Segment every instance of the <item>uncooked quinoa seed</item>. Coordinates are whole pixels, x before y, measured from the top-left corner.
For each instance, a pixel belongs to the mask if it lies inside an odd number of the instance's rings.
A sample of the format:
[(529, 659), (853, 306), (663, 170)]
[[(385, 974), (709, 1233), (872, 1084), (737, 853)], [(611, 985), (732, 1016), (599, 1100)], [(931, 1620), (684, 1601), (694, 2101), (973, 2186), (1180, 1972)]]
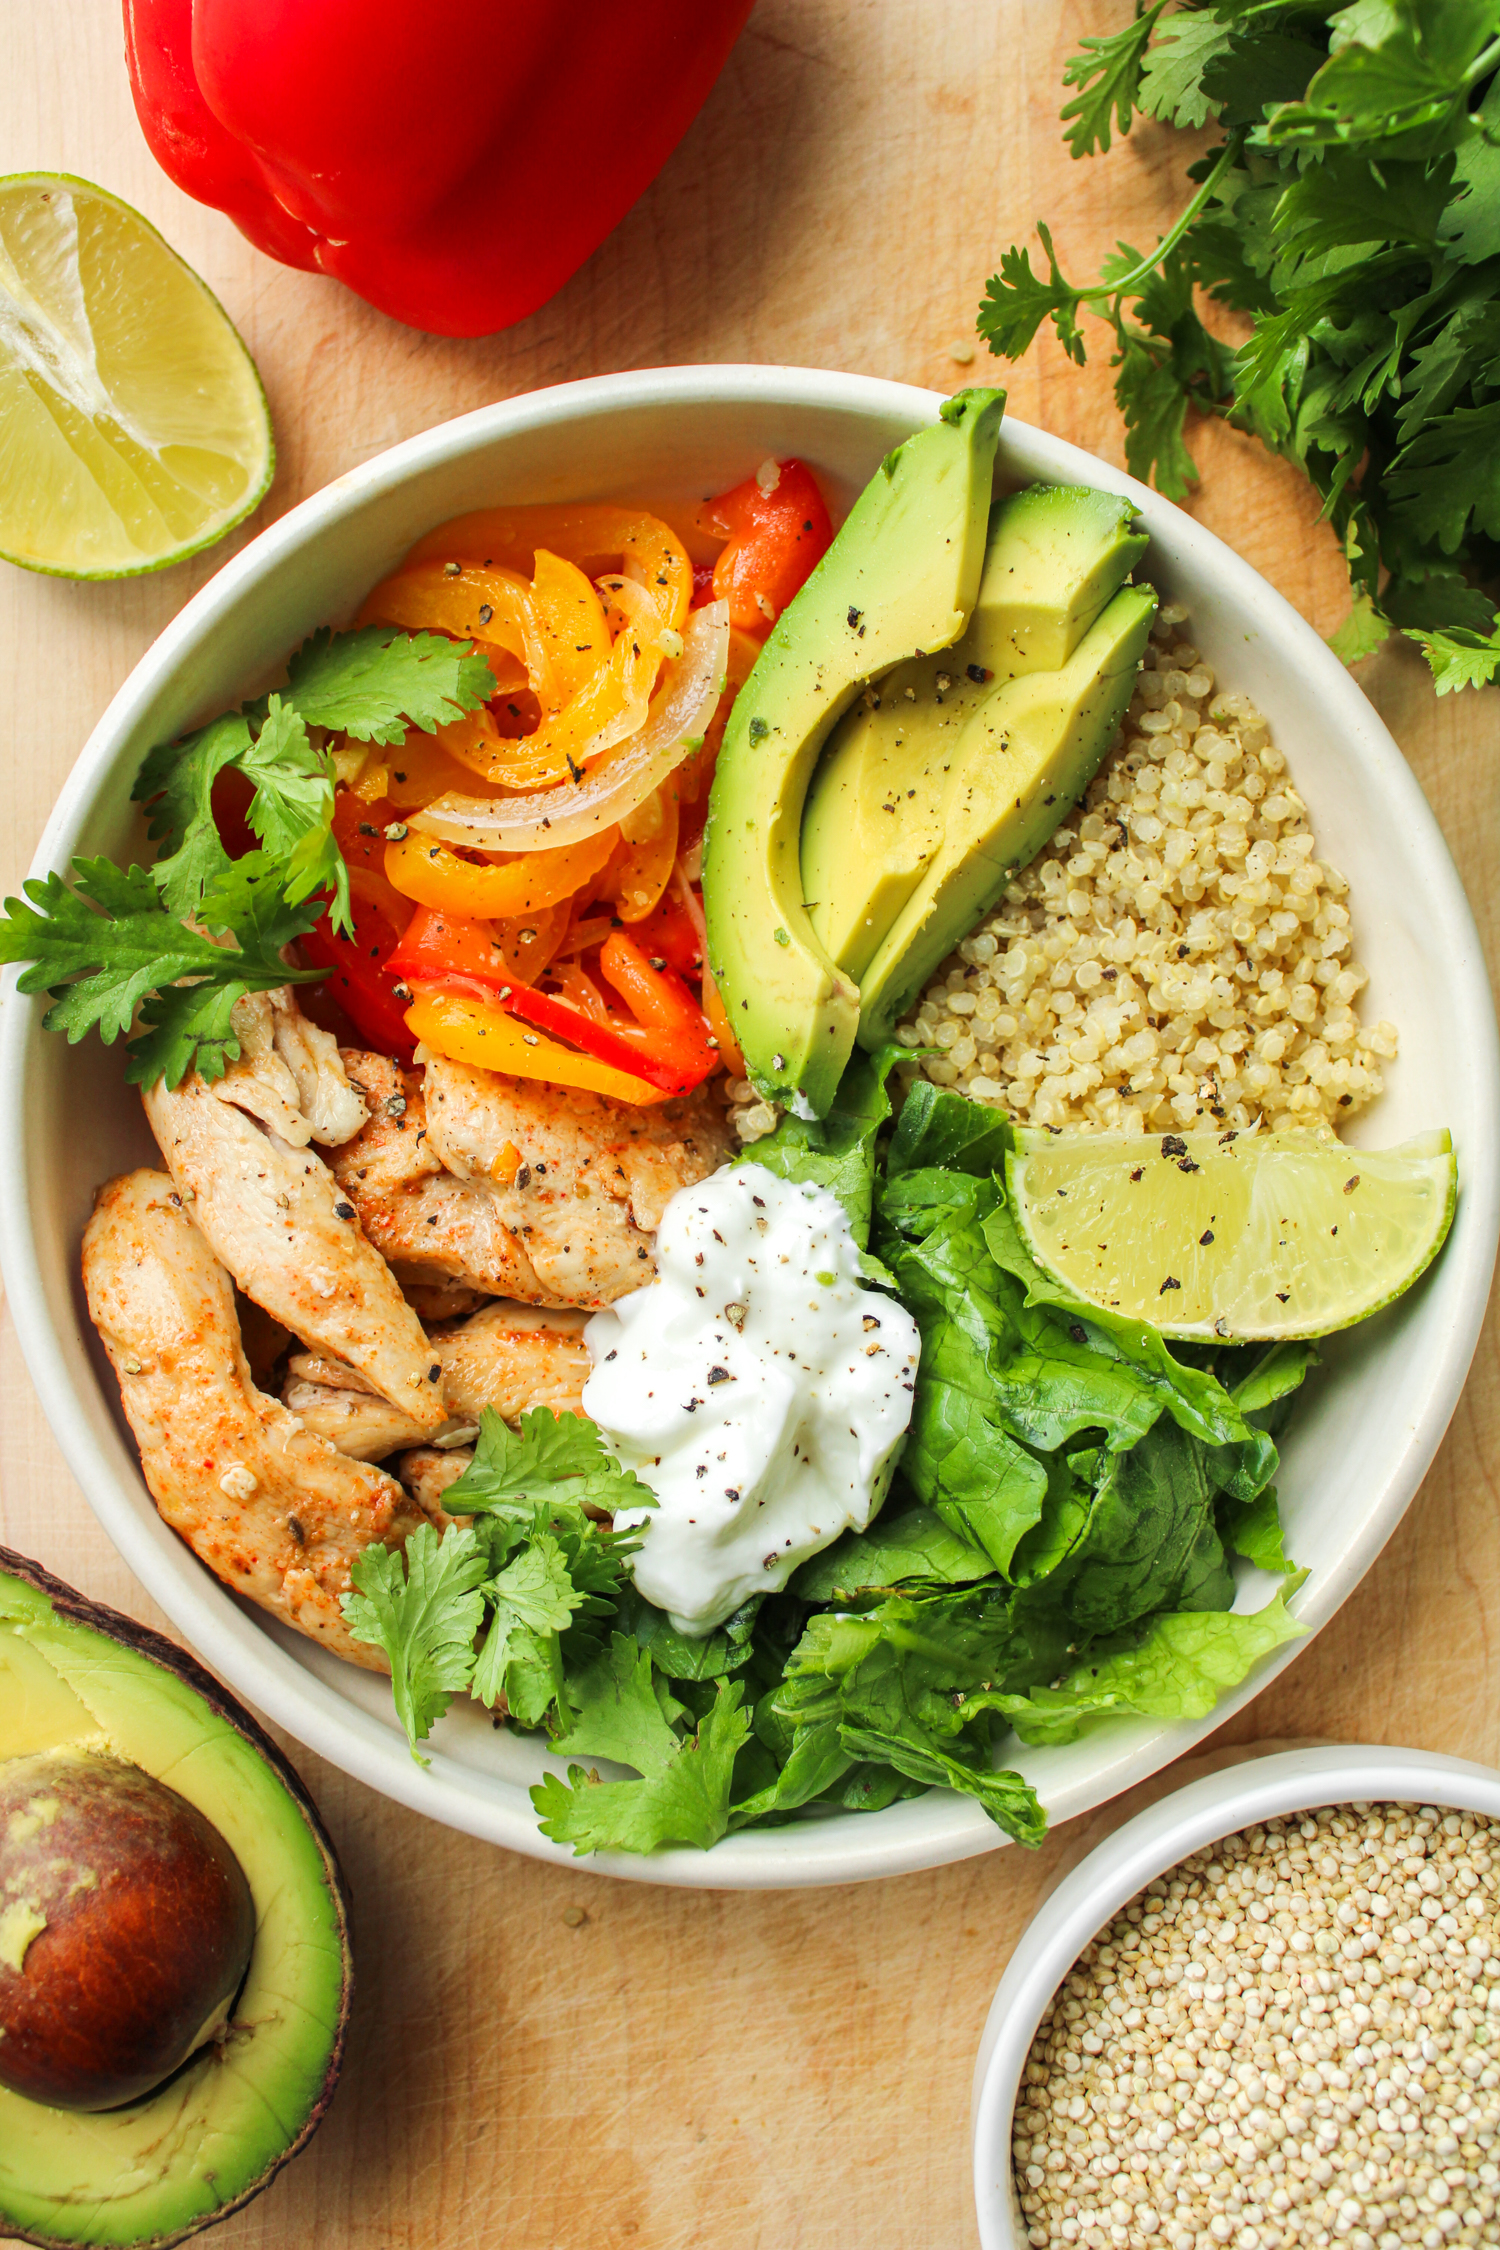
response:
[(1179, 630), (1186, 612), (1164, 605), (1118, 742), (1070, 819), (939, 972), (897, 1035), (905, 1045), (941, 1050), (921, 1071), (1032, 1126), (1157, 1133), (1215, 1126), (1336, 1129), (1381, 1092), (1381, 1062), (1397, 1052), (1393, 1025), (1361, 1026), (1353, 1004), (1367, 977), (1352, 957), (1346, 882), (1317, 858), (1305, 809), (1263, 721), (1243, 695), (1214, 693), (1214, 676)]
[(1355, 1804), (1269, 1822), (1193, 1855), (1146, 1888), (1084, 1952), (1053, 1999), (1030, 2051), (1012, 2130), (1015, 2176), (1031, 2244), (1103, 2250), (1277, 2250), (1294, 2244), (1381, 2250), (1500, 2242), (1500, 1823), (1430, 1807)]

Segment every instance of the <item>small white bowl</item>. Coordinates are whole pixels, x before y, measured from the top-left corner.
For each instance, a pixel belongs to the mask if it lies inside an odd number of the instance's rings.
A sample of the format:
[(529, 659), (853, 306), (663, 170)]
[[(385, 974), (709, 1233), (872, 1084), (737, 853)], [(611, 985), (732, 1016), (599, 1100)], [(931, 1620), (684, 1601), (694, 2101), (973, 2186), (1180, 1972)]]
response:
[(981, 2250), (1027, 2250), (1028, 2234), (1014, 2183), (1011, 2155), (1012, 2119), (1030, 2046), (1047, 2005), (1087, 1944), (1149, 1883), (1194, 1851), (1276, 1817), (1332, 1805), (1389, 1803), (1429, 1805), (1500, 1818), (1500, 1771), (1458, 1759), (1400, 1748), (1330, 1745), (1255, 1756), (1213, 1772), (1148, 1806), (1091, 1852), (1064, 1877), (1026, 1926), (992, 2003), (976, 2060), (972, 2116), (974, 2180)]
[[(1159, 496), (1063, 441), (1007, 420), (998, 457), (1000, 481), (1087, 483), (1130, 494), (1152, 537), (1147, 569), (1166, 594), (1190, 604), (1194, 639), (1226, 686), (1247, 692), (1263, 710), (1309, 804), (1320, 848), (1351, 880), (1358, 952), (1371, 973), (1365, 1013), (1399, 1023), (1403, 1048), (1380, 1104), (1356, 1122), (1351, 1141), (1379, 1147), (1440, 1123), (1453, 1129), (1463, 1187), (1453, 1233), (1438, 1264), (1402, 1304), (1330, 1344), (1293, 1425), (1279, 1480), (1295, 1556), (1311, 1573), (1294, 1606), (1310, 1631), (1325, 1623), (1369, 1567), (1417, 1490), (1455, 1407), (1480, 1330), (1500, 1226), (1500, 1060), (1484, 955), (1448, 851), (1409, 767), (1365, 698), (1307, 622), (1228, 548)], [(484, 503), (609, 496), (695, 499), (739, 480), (768, 455), (805, 457), (844, 506), (895, 444), (937, 415), (941, 395), (867, 377), (775, 367), (710, 366), (606, 376), (506, 401), (432, 430), (359, 467), (270, 526), (200, 591), (141, 660), (85, 745), (39, 845), (34, 873), (66, 868), (74, 853), (140, 856), (144, 837), (129, 791), (148, 748), (276, 680), (287, 653), (317, 624), (346, 618), (421, 532)], [(320, 1755), (416, 1810), (516, 1850), (572, 1863), (540, 1834), (527, 1791), (551, 1762), (534, 1740), (494, 1730), (480, 1708), (459, 1703), (434, 1733), (430, 1768), (412, 1762), (383, 1683), (239, 1604), (157, 1517), (82, 1301), (77, 1250), (96, 1184), (130, 1165), (160, 1161), (113, 1052), (43, 1032), (44, 1000), (17, 998), (10, 975), (0, 1025), (0, 1255), (22, 1348), (52, 1426), (95, 1513), (155, 1601), (240, 1694)], [(837, 1815), (727, 1838), (711, 1851), (593, 1858), (590, 1868), (639, 1880), (722, 1887), (791, 1887), (902, 1873), (994, 1849), (1004, 1839), (973, 1801), (940, 1791), (870, 1815)], [(1069, 1748), (1022, 1752), (1016, 1760), (1058, 1820), (1080, 1815), (1179, 1756), (1248, 1700), (1304, 1644), (1291, 1644), (1198, 1724), (1118, 1723)], [(1272, 1582), (1250, 1578), (1240, 1600), (1258, 1607)]]

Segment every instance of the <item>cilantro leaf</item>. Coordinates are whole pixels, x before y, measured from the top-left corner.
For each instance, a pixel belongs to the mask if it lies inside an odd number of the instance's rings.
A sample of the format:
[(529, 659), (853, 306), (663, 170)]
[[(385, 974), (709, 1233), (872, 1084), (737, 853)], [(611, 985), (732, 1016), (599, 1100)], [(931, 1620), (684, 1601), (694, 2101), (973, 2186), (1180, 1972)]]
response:
[(1046, 280), (1033, 273), (1028, 250), (1013, 246), (1002, 254), (999, 273), (990, 277), (977, 319), (977, 331), (995, 353), (1016, 359), (1029, 347), (1043, 319), (1050, 318), (1068, 356), (1081, 365), (1086, 355), (1075, 312), (1078, 296), (1061, 274), (1048, 229), (1038, 221), (1037, 231), (1049, 260), (1050, 276)]
[(429, 733), (479, 705), (495, 692), (495, 682), (487, 661), (468, 644), (456, 643), (436, 633), (409, 633), (374, 625), (334, 636), (326, 627), (314, 633), (290, 661), (286, 697), (307, 725), (319, 725), (359, 740), (399, 746), (410, 726)]
[(1500, 630), (1487, 636), (1459, 629), (1430, 632), (1407, 628), (1407, 636), (1421, 647), (1433, 672), (1436, 694), (1442, 695), (1467, 686), (1477, 687), (1489, 684), (1500, 672)]
[(240, 714), (229, 714), (208, 724), (179, 745), (161, 745), (146, 758), (132, 792), (133, 800), (147, 802), (149, 837), (171, 851), (158, 858), (153, 874), (168, 910), (178, 916), (196, 912), (205, 885), (229, 862), (212, 815), (211, 793), (214, 780), (225, 767), (236, 762), (250, 745), (249, 722)]
[(537, 1727), (556, 1697), (562, 1674), (555, 1641), (587, 1599), (586, 1593), (574, 1585), (565, 1553), (556, 1536), (539, 1530), (484, 1589), (492, 1620), (475, 1668), (471, 1692), (490, 1708), (503, 1696), (510, 1713), (522, 1727)]
[(586, 1503), (613, 1514), (623, 1508), (656, 1507), (655, 1493), (609, 1454), (597, 1426), (585, 1417), (538, 1407), (521, 1415), (518, 1435), (491, 1408), (483, 1411), (473, 1460), (444, 1496), (450, 1514), (523, 1509), (528, 1516), (534, 1501), (580, 1507)]
[(1138, 104), (1144, 113), (1188, 130), (1203, 126), (1216, 103), (1203, 84), (1206, 67), (1228, 52), (1233, 38), (1232, 27), (1208, 9), (1196, 14), (1179, 13), (1168, 19), (1142, 68)]
[(463, 1526), (451, 1530), (440, 1540), (432, 1525), (423, 1523), (406, 1543), (404, 1554), (373, 1543), (354, 1561), (351, 1574), (356, 1591), (341, 1597), (341, 1608), (354, 1638), (384, 1650), (390, 1662), (395, 1707), (418, 1763), (428, 1763), (417, 1748), (457, 1693), (468, 1685), (474, 1669), (474, 1642), (485, 1608), (480, 1588), (486, 1574), (486, 1558), (474, 1531)]
[(1167, 358), (1159, 359), (1141, 344), (1128, 340), (1120, 356), (1114, 394), (1126, 423), (1126, 466), (1130, 473), (1146, 482), (1153, 479), (1166, 497), (1183, 500), (1199, 474), (1183, 437), (1189, 394)]
[(1328, 645), (1343, 663), (1350, 666), (1375, 652), (1389, 636), (1390, 626), (1376, 611), (1373, 599), (1367, 592), (1355, 594), (1349, 614), (1328, 638)]
[(1450, 555), (1460, 547), (1471, 522), (1492, 538), (1500, 537), (1500, 398), (1475, 408), (1457, 408), (1433, 420), (1401, 451), (1386, 472), (1385, 483), (1392, 496), (1405, 501), (1404, 516), (1418, 540), (1432, 541)]
[(273, 989), (307, 973), (289, 971), (279, 947), (311, 924), (312, 914), (292, 912), (272, 881), (249, 908), (254, 875), (242, 877), (226, 896), (224, 874), (206, 904), (209, 927), (225, 928), (228, 897), (244, 894), (250, 941), (241, 947), (222, 946), (167, 911), (150, 873), (136, 866), (121, 870), (108, 860), (74, 860), (72, 889), (58, 873), (24, 884), (25, 900), (9, 898), (0, 928), (0, 961), (26, 961), (17, 989), (29, 993), (46, 990), (55, 998), (44, 1022), (74, 1043), (93, 1030), (109, 1045), (129, 1029), (139, 1008), (149, 1029), (130, 1049), (130, 1079), (147, 1084), (164, 1072), (174, 1086), (192, 1065), (201, 1044), (208, 1076), (218, 1076), (239, 1051), (229, 1020), (234, 1001), (248, 991)]
[(1081, 40), (1081, 52), (1070, 58), (1064, 69), (1064, 85), (1080, 87), (1078, 95), (1060, 112), (1070, 150), (1075, 160), (1111, 146), (1111, 115), (1121, 134), (1127, 134), (1140, 90), (1144, 57), (1165, 0), (1153, 0), (1153, 4), (1139, 11), (1135, 21), (1114, 35)]
[(749, 1717), (741, 1707), (742, 1688), (739, 1680), (721, 1681), (694, 1734), (680, 1739), (662, 1711), (650, 1679), (650, 1658), (625, 1636), (615, 1636), (605, 1665), (593, 1679), (572, 1728), (555, 1745), (561, 1751), (608, 1757), (639, 1768), (639, 1780), (603, 1781), (583, 1765), (570, 1765), (566, 1782), (551, 1772), (530, 1793), (545, 1835), (556, 1842), (572, 1844), (577, 1855), (597, 1850), (648, 1852), (672, 1843), (707, 1849), (727, 1831), (735, 1760), (749, 1734)]

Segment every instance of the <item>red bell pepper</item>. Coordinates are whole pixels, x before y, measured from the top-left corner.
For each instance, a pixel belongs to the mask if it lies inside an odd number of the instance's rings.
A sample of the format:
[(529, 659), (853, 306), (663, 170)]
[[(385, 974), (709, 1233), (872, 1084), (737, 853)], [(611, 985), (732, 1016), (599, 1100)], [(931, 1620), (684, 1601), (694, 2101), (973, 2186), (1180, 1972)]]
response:
[(577, 9), (554, 0), (448, 0), (441, 11), (399, 0), (123, 0), (126, 52), (137, 112), (156, 159), (185, 192), (227, 213), (254, 244), (285, 263), (332, 274), (384, 312), (428, 332), (475, 337), (513, 324), (548, 301), (630, 209), (665, 162), (707, 96), (750, 10), (751, 0), (636, 0), (634, 7)]
[(377, 908), (356, 897), (352, 903), (354, 933), (351, 937), (335, 931), (326, 915), (296, 943), (307, 965), (332, 970), (324, 986), (372, 1050), (392, 1055), (407, 1065), (412, 1059), (414, 1041), (404, 1019), (411, 995), (386, 965), (396, 943), (396, 932)]
[(769, 463), (758, 474), (707, 504), (700, 521), (728, 535), (728, 542), (716, 561), (713, 574), (713, 594), (728, 603), (731, 625), (764, 635), (800, 589), (832, 542), (833, 530), (827, 506), (813, 476), (804, 463), (795, 459)]

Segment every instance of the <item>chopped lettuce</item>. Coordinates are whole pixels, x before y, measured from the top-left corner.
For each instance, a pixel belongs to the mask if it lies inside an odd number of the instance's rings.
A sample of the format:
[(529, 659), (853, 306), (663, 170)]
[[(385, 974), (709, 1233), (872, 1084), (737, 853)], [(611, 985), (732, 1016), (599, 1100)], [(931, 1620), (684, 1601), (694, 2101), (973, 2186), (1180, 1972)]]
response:
[(1111, 1716), (1131, 1713), (1160, 1719), (1195, 1720), (1206, 1716), (1226, 1689), (1239, 1685), (1259, 1658), (1306, 1631), (1285, 1609), (1286, 1587), (1255, 1613), (1198, 1610), (1158, 1615), (1134, 1646), (1075, 1665), (1054, 1687), (1038, 1686), (1028, 1695), (997, 1695), (991, 1706), (1008, 1718), (1023, 1741), (1033, 1745), (1072, 1742), (1090, 1725)]

